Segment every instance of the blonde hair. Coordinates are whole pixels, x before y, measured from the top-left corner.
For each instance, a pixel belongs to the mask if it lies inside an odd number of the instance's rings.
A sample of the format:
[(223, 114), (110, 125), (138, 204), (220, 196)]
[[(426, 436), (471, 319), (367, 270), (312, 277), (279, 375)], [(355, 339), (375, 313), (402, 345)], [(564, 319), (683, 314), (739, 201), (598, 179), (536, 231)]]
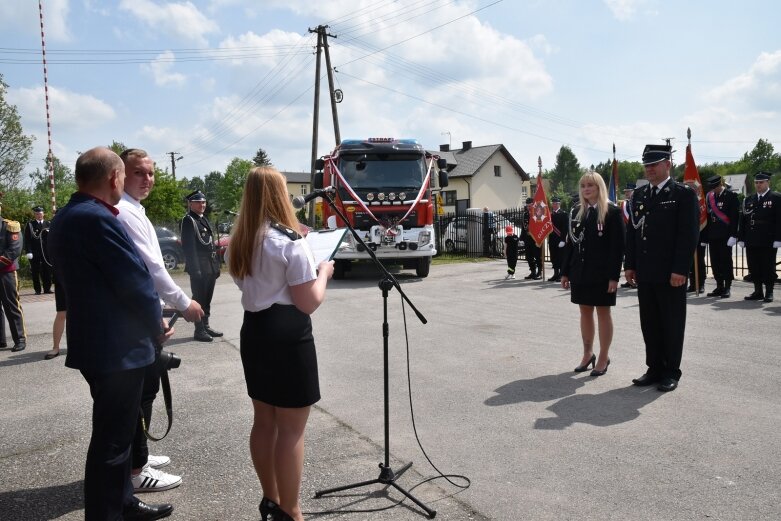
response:
[(577, 218), (582, 221), (588, 208), (588, 204), (583, 194), (582, 183), (589, 181), (595, 184), (598, 188), (598, 192), (596, 205), (597, 209), (597, 222), (604, 225), (606, 216), (608, 209), (607, 188), (601, 175), (593, 170), (582, 175), (578, 183), (580, 202), (580, 208), (577, 214)]
[(288, 194), (285, 177), (273, 167), (262, 166), (251, 169), (246, 180), (238, 217), (232, 231), (228, 249), (228, 264), (229, 272), (232, 276), (240, 279), (252, 275), (252, 260), (254, 249), (261, 246), (265, 236), (267, 222), (275, 222), (298, 231), (298, 222)]

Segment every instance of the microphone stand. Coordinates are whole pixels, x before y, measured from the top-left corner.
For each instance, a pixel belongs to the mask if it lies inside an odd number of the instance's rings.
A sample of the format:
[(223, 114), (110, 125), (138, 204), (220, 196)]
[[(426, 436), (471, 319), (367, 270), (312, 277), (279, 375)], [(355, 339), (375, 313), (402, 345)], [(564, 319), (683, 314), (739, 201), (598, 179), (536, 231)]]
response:
[(388, 343), (389, 335), (387, 297), (390, 290), (395, 288), (423, 324), (428, 323), (426, 319), (412, 303), (401, 288), (397, 279), (393, 276), (376, 256), (373, 250), (369, 248), (350, 223), (346, 217), (335, 204), (333, 195), (326, 193), (324, 197), (332, 209), (342, 220), (356, 241), (363, 246), (382, 275), (381, 279), (378, 284), (382, 294), (383, 304), (383, 317), (382, 332), (383, 338), (384, 404), (384, 462), (379, 464), (380, 472), (379, 476), (375, 479), (350, 484), (322, 490), (316, 491), (314, 497), (319, 498), (324, 495), (355, 488), (376, 484), (390, 485), (412, 501), (426, 512), (428, 518), (433, 519), (436, 515), (436, 511), (428, 507), (409, 492), (396, 483), (397, 478), (412, 466), (412, 462), (407, 463), (396, 474), (390, 466), (389, 407), (389, 380)]

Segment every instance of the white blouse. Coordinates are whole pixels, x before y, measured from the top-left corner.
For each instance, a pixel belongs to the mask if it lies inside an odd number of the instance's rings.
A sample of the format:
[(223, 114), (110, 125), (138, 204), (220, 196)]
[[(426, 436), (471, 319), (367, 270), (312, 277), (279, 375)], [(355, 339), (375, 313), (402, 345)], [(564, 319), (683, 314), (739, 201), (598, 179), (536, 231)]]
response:
[[(302, 284), (316, 279), (317, 275), (313, 254), (306, 240), (302, 238), (294, 241), (280, 231), (265, 225), (265, 237), (261, 246), (254, 249), (251, 263), (252, 275), (241, 279), (234, 277), (234, 281), (242, 292), (242, 306), (246, 311), (255, 312), (269, 308), (274, 304), (293, 305), (289, 286)], [(258, 241), (263, 234), (262, 229), (258, 236)]]

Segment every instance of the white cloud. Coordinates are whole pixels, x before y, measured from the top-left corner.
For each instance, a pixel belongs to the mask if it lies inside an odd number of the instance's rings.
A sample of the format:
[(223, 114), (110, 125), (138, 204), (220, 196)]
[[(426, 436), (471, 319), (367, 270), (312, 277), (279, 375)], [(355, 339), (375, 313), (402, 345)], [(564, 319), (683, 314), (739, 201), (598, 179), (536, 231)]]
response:
[(187, 79), (185, 75), (171, 71), (175, 63), (175, 54), (169, 50), (155, 57), (157, 58), (148, 64), (142, 64), (140, 69), (152, 75), (157, 86), (165, 86), (172, 85), (179, 86), (184, 84)]
[(167, 3), (160, 5), (150, 0), (121, 0), (119, 8), (128, 11), (155, 31), (164, 31), (169, 35), (183, 41), (192, 42), (203, 46), (207, 45), (206, 35), (220, 31), (217, 24), (208, 18), (202, 13), (190, 1)]
[(633, 19), (640, 9), (648, 3), (648, 0), (604, 0), (604, 2), (617, 20), (626, 21)]
[[(0, 4), (0, 29), (7, 30), (17, 29), (29, 26), (39, 28), (40, 18), (38, 3), (31, 0), (3, 0)], [(70, 10), (69, 0), (47, 0), (43, 5), (44, 27), (45, 39), (48, 46), (48, 42), (66, 42), (72, 40), (72, 35), (69, 30), (68, 17)]]
[[(117, 117), (114, 109), (103, 101), (92, 96), (80, 94), (50, 86), (49, 91), (50, 112), (54, 126), (59, 130), (64, 130), (68, 131), (97, 126), (113, 120)], [(46, 126), (45, 99), (43, 86), (30, 88), (9, 89), (7, 95), (9, 103), (16, 105), (25, 122), (38, 126)]]
[(773, 52), (762, 52), (747, 71), (706, 92), (705, 99), (711, 103), (731, 106), (737, 108), (761, 111), (777, 111), (781, 105), (781, 49)]

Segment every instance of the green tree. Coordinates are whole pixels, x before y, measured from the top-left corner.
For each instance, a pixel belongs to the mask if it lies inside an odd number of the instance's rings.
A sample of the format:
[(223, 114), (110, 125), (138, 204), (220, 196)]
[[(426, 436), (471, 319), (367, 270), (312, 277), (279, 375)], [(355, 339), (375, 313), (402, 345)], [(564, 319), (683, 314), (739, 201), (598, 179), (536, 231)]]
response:
[(16, 106), (7, 104), (5, 97), (8, 85), (4, 81), (0, 73), (0, 187), (13, 187), (19, 184), (22, 176), (22, 171), (26, 167), (32, 148), (33, 137), (24, 134), (17, 111)]
[(216, 196), (215, 207), (222, 211), (227, 210), (234, 210), (239, 207), (244, 186), (247, 177), (253, 165), (252, 161), (234, 158), (226, 168), (223, 178), (218, 187)]
[[(77, 189), (74, 174), (69, 167), (63, 165), (57, 157), (53, 156), (54, 185), (55, 189), (55, 199), (57, 208), (64, 206), (69, 201), (70, 197)], [(48, 162), (44, 160), (44, 169), (38, 168), (33, 172), (28, 175), (33, 185), (30, 195), (35, 204), (39, 204), (47, 208), (48, 214), (51, 197), (51, 185), (48, 168)]]
[(267, 153), (261, 148), (259, 148), (253, 160), (253, 166), (273, 166)]
[(115, 152), (119, 156), (123, 151), (127, 149), (127, 148), (124, 144), (124, 143), (113, 140), (111, 144), (107, 147)]
[(218, 171), (213, 171), (207, 174), (203, 182), (203, 186), (202, 190), (206, 195), (208, 200), (212, 200), (216, 198), (219, 191), (219, 188), (223, 181), (223, 175)]
[(185, 212), (183, 205), (183, 199), (186, 194), (174, 178), (172, 174), (168, 172), (155, 167), (155, 184), (153, 189), (148, 196), (142, 203), (145, 208), (146, 214), (153, 223), (160, 225), (165, 225), (170, 226), (180, 221)]
[(581, 173), (581, 168), (575, 155), (569, 147), (565, 145), (563, 145), (556, 157), (556, 163), (553, 169), (547, 172), (547, 176), (551, 181), (551, 188), (553, 191), (558, 190), (567, 192), (575, 190)]

